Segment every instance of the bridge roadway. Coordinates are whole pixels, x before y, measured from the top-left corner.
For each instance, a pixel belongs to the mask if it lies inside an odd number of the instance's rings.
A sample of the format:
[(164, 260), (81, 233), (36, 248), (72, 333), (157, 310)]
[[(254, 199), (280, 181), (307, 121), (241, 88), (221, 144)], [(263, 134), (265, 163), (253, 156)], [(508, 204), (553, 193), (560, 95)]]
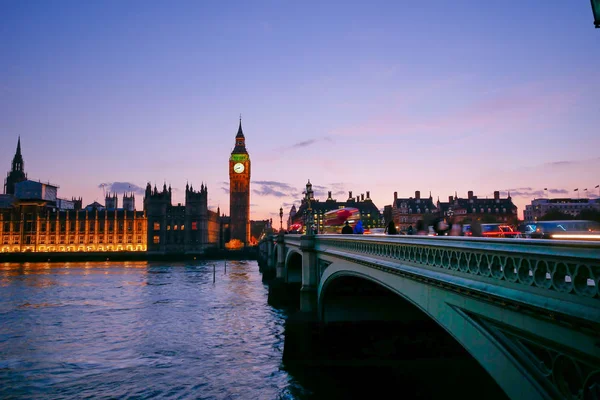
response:
[[(414, 319), (417, 314), (425, 315), (445, 329), (453, 337), (479, 362), (511, 399), (548, 399), (561, 398), (600, 399), (600, 243), (570, 241), (411, 236), (336, 235), (280, 235), (266, 237), (259, 245), (259, 263), (263, 272), (288, 290), (299, 290), (299, 311), (313, 316), (320, 323)], [(369, 286), (376, 286), (392, 296), (370, 296), (367, 301), (359, 293)], [(395, 298), (393, 307), (385, 307)]]

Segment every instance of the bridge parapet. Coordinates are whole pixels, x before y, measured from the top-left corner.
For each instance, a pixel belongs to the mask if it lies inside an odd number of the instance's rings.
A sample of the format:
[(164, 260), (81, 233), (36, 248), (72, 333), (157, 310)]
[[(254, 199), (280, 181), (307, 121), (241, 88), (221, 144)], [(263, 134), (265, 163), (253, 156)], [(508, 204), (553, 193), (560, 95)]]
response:
[(600, 243), (545, 240), (505, 239), (501, 240), (493, 239), (441, 237), (373, 237), (365, 236), (359, 237), (340, 235), (319, 235), (316, 240), (317, 251), (325, 251), (329, 249), (338, 249), (345, 252), (392, 260), (412, 265), (419, 265), (442, 269), (451, 272), (455, 271), (479, 277), (519, 284), (550, 292), (565, 293), (588, 298), (600, 299)]

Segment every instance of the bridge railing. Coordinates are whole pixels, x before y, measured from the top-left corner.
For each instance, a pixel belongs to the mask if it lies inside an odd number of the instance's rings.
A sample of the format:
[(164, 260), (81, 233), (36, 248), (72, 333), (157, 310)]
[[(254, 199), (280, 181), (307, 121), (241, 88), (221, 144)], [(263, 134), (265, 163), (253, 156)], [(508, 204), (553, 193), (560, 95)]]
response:
[(588, 298), (600, 299), (600, 243), (572, 241), (513, 239), (501, 239), (450, 237), (407, 236), (317, 235), (315, 243), (316, 250), (336, 249), (349, 253), (371, 257), (381, 258), (412, 265), (444, 270), (461, 272), (470, 275), (532, 287), (547, 291), (570, 294)]

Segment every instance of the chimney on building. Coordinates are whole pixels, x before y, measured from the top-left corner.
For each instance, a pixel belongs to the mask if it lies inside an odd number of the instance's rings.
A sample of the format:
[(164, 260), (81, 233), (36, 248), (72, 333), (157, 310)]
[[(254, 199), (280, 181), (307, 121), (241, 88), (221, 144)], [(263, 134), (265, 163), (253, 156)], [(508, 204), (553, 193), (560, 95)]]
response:
[(332, 192), (330, 191), (328, 191), (328, 199), (326, 200), (332, 200)]
[(397, 199), (397, 192), (394, 192), (394, 201), (398, 200)]
[(353, 191), (349, 191), (349, 200), (353, 199), (352, 192)]
[(449, 196), (449, 198), (448, 198), (450, 203), (454, 202), (453, 201), (453, 196)]
[(361, 194), (361, 201), (364, 201), (364, 194)]
[(420, 199), (420, 191), (415, 191), (415, 199)]
[(370, 199), (370, 191), (367, 191), (366, 194), (366, 198), (369, 199)]
[(494, 198), (495, 200), (499, 200), (500, 196), (500, 192), (498, 191), (494, 191)]
[(473, 191), (468, 191), (468, 198), (469, 200), (473, 199)]
[(356, 202), (359, 202), (360, 200), (360, 196), (357, 195), (356, 198)]

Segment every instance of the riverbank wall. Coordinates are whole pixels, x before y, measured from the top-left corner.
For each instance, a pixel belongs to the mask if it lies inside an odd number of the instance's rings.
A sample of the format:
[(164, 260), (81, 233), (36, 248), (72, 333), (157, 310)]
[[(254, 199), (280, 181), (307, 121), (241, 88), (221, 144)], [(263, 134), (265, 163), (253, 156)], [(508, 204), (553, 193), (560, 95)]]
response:
[(17, 263), (30, 262), (81, 262), (104, 261), (146, 261), (150, 262), (159, 261), (178, 261), (201, 260), (257, 260), (257, 250), (253, 247), (238, 250), (216, 249), (208, 249), (202, 253), (191, 254), (183, 253), (174, 253), (160, 254), (144, 252), (60, 252), (52, 253), (48, 252), (38, 253), (33, 252), (19, 253), (0, 253), (0, 262), (13, 262)]

